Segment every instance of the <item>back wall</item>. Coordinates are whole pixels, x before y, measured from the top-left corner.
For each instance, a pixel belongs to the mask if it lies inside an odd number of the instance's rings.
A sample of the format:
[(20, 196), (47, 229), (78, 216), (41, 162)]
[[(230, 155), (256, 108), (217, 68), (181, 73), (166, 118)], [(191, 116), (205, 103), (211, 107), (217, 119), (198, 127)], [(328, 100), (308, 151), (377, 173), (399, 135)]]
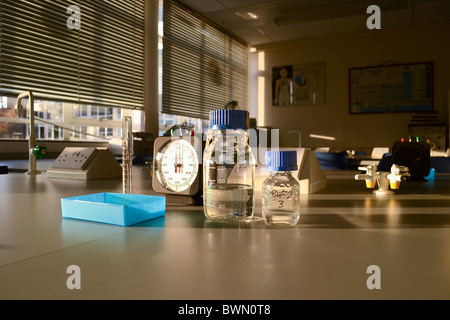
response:
[[(408, 124), (414, 113), (390, 113), (349, 115), (349, 96), (348, 73), (349, 68), (357, 67), (376, 66), (392, 60), (397, 63), (410, 63), (432, 61), (434, 65), (434, 108), (438, 113), (442, 122), (448, 124), (448, 99), (450, 88), (450, 22), (430, 25), (416, 25), (406, 28), (367, 31), (361, 33), (300, 40), (256, 46), (257, 51), (264, 51), (265, 61), (264, 123), (258, 123), (258, 126), (267, 126), (280, 130), (280, 146), (291, 147), (298, 145), (298, 135), (288, 135), (288, 131), (297, 130), (301, 132), (302, 147), (314, 148), (319, 147), (329, 147), (340, 150), (357, 149), (370, 149), (374, 147), (391, 147), (393, 142), (408, 135)], [(326, 104), (318, 105), (290, 106), (272, 106), (272, 67), (309, 63), (326, 62)], [(310, 134), (322, 135), (335, 137), (335, 141), (324, 140), (309, 137)]]

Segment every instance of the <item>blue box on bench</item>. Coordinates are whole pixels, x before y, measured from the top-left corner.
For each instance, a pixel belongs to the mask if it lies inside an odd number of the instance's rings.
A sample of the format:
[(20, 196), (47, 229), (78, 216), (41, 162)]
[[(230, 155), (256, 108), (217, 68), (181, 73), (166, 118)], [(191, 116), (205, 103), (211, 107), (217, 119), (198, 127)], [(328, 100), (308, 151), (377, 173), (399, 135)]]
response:
[(110, 193), (99, 193), (95, 194), (85, 195), (61, 199), (62, 213), (63, 218), (68, 218), (85, 220), (116, 225), (123, 226), (129, 226), (152, 219), (160, 217), (165, 215), (166, 205), (166, 198), (162, 196), (143, 195)]

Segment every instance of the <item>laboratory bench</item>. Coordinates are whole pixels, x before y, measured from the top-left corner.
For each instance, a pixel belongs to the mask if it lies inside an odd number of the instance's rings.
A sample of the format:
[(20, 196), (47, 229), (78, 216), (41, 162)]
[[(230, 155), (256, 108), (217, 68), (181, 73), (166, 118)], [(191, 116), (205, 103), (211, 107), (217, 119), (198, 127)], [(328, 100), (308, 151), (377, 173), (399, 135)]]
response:
[[(9, 174), (0, 174), (0, 300), (116, 299), (175, 300), (250, 300), (395, 299), (450, 299), (450, 176), (439, 175), (432, 181), (405, 181), (393, 195), (380, 196), (365, 188), (364, 181), (355, 181), (353, 171), (326, 171), (327, 187), (313, 194), (301, 194), (301, 218), (295, 228), (277, 229), (267, 227), (261, 219), (261, 207), (257, 205), (254, 222), (247, 224), (231, 224), (211, 222), (204, 217), (201, 206), (167, 205), (165, 216), (129, 227), (62, 218), (61, 198), (104, 192), (122, 192), (121, 179), (81, 181), (46, 177), (46, 172), (34, 177), (23, 174), (24, 162), (9, 161)], [(149, 167), (135, 166), (133, 170), (133, 193), (152, 195)], [(79, 288), (69, 289), (68, 283), (72, 275), (70, 266), (79, 266)], [(38, 159), (38, 169), (43, 162)]]

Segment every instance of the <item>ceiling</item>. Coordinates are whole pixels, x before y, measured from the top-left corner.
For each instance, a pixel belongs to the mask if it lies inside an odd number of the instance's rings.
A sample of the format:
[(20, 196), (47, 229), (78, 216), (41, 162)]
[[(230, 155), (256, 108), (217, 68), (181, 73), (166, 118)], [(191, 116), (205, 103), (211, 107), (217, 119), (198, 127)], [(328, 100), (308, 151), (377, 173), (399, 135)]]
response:
[(181, 0), (186, 4), (247, 42), (251, 45), (263, 44), (298, 39), (342, 34), (356, 32), (367, 31), (366, 21), (373, 13), (365, 13), (369, 5), (376, 4), (381, 8), (381, 29), (409, 26), (415, 24), (423, 24), (450, 21), (450, 0), (444, 0), (309, 0)]

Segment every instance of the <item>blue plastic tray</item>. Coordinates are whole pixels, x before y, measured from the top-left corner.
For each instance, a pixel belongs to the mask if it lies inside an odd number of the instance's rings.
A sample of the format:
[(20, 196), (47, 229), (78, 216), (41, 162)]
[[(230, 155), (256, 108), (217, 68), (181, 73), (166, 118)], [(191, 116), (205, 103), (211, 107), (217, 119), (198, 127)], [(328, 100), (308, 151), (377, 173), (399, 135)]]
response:
[(85, 220), (124, 226), (128, 226), (159, 217), (164, 216), (165, 212), (166, 198), (162, 196), (141, 195), (112, 193), (99, 193), (95, 194), (85, 195), (61, 199), (62, 211), (63, 218), (68, 218)]

